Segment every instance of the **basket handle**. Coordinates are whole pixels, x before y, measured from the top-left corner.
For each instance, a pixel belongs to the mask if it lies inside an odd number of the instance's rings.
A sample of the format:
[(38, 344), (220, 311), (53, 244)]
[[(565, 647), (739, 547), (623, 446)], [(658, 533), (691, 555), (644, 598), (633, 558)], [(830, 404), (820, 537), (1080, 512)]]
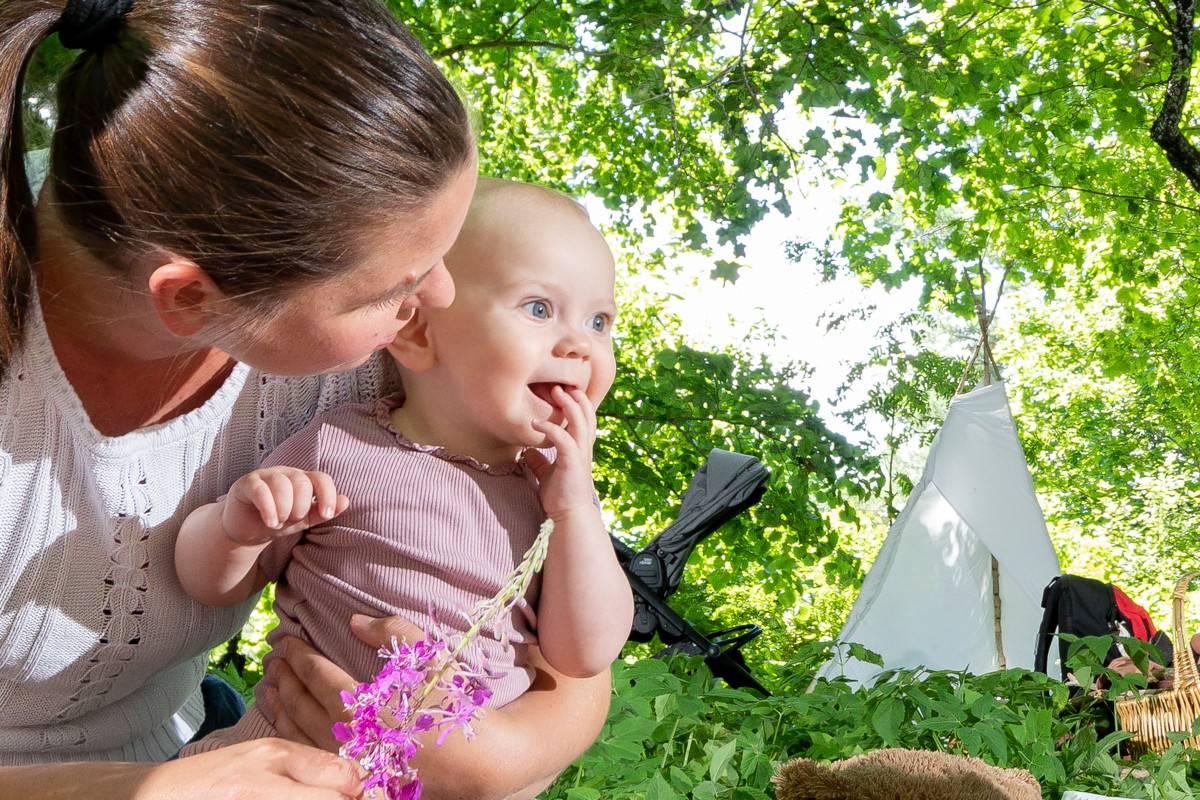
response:
[(1181, 577), (1175, 587), (1172, 597), (1173, 631), (1175, 635), (1174, 661), (1175, 673), (1175, 691), (1194, 686), (1200, 685), (1200, 676), (1190, 645), (1190, 638), (1185, 636), (1183, 606), (1190, 583), (1199, 576), (1200, 572), (1192, 572)]

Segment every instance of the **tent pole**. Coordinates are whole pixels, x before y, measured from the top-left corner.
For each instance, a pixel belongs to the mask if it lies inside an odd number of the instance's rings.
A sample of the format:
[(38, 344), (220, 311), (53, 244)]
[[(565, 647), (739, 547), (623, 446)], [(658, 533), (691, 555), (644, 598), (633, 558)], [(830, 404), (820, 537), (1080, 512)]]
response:
[(993, 554), (991, 558), (991, 570), (995, 644), (999, 670), (1007, 670), (1006, 659), (1004, 651), (1001, 620), (1001, 607), (999, 569), (998, 561)]
[[(991, 386), (994, 373), (999, 376), (995, 369), (994, 357), (991, 351), (989, 337), (989, 318), (986, 299), (986, 278), (982, 255), (978, 265), (980, 284), (980, 292), (976, 303), (977, 315), (981, 333), (979, 346), (977, 352), (981, 351), (984, 371), (983, 382), (985, 386)], [(999, 564), (997, 560), (993, 554), (990, 558), (995, 647), (999, 669), (1007, 669), (1003, 643)]]

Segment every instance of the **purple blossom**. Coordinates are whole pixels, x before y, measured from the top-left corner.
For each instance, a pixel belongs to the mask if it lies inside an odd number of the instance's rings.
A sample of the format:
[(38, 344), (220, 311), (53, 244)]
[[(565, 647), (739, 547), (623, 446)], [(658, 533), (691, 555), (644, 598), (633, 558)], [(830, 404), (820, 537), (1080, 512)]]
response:
[[(417, 800), (421, 793), (421, 783), (411, 763), (422, 744), (417, 734), (436, 733), (435, 744), (440, 747), (454, 730), (461, 730), (469, 739), (474, 733), (472, 723), (478, 719), (491, 693), (481, 682), (483, 674), (453, 659), (449, 647), (438, 631), (411, 645), (393, 640), (390, 647), (380, 648), (379, 656), (386, 660), (373, 681), (357, 685), (355, 693), (341, 692), (341, 699), (351, 715), (351, 721), (334, 723), (333, 734), (341, 746), (341, 755), (359, 762), (369, 773), (364, 790), (381, 789), (387, 800)], [(444, 696), (440, 703), (424, 707), (419, 706), (421, 699), (435, 693)]]
[[(466, 618), (470, 626), (453, 649), (430, 608), (431, 626), (425, 632), (426, 638), (411, 645), (392, 639), (390, 647), (381, 647), (379, 654), (386, 662), (372, 681), (358, 685), (354, 693), (342, 692), (341, 697), (352, 718), (349, 723), (337, 722), (332, 732), (341, 745), (340, 754), (361, 764), (370, 776), (364, 783), (366, 793), (381, 788), (387, 800), (419, 800), (423, 786), (410, 762), (423, 744), (418, 734), (436, 733), (436, 745), (440, 747), (453, 730), (461, 730), (468, 739), (474, 735), (472, 723), (478, 719), (492, 692), (483, 684), (484, 679), (499, 675), (485, 661), (475, 670), (458, 659), (465, 646), (487, 626), (522, 602), (530, 582), (545, 560), (554, 521), (546, 519), (530, 549), (495, 597), (479, 604)], [(441, 703), (425, 705), (434, 693), (442, 695)]]

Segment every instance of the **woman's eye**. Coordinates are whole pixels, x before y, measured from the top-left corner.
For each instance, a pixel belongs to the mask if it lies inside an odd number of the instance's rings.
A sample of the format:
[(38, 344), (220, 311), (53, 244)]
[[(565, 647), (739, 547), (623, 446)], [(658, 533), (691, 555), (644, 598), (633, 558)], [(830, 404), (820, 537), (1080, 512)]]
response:
[(588, 326), (593, 332), (602, 333), (607, 331), (611, 324), (611, 318), (606, 314), (601, 313), (593, 316), (588, 322)]
[(407, 295), (403, 294), (400, 294), (371, 304), (371, 308), (380, 309), (389, 309), (403, 302)]
[(537, 319), (549, 319), (551, 310), (549, 304), (543, 300), (533, 300), (524, 304), (522, 308), (533, 317)]

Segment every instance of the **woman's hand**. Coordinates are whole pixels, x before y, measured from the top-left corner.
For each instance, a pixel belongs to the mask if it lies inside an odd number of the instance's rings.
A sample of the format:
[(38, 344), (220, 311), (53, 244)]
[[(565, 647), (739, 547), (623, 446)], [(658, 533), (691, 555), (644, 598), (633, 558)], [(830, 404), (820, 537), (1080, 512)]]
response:
[[(609, 672), (586, 679), (569, 679), (548, 666), (535, 647), (530, 652), (530, 665), (538, 671), (529, 691), (502, 709), (490, 709), (475, 726), (476, 736), (471, 742), (455, 734), (440, 748), (425, 746), (414, 763), (422, 775), (424, 800), (467, 797), (477, 800), (532, 796), (590, 747), (605, 721), (611, 692)], [(264, 709), (281, 736), (334, 751), (338, 748), (331, 731), (334, 722), (348, 719), (338, 694), (343, 690), (353, 690), (356, 680), (297, 638), (286, 638), (276, 650), (269, 672), (274, 685), (263, 699)], [(389, 645), (392, 637), (414, 641), (424, 638), (424, 631), (399, 616), (377, 619), (356, 615), (350, 625), (357, 638), (375, 647)]]
[(353, 800), (362, 797), (363, 772), (357, 765), (338, 757), (279, 739), (260, 739), (160, 764), (104, 763), (48, 764), (0, 769), (0, 797), (21, 797), (27, 800), (73, 800), (82, 796), (94, 800), (256, 800), (275, 797), (291, 800)]
[[(271, 684), (267, 689), (263, 710), (281, 737), (312, 746), (336, 753), (340, 746), (331, 734), (334, 722), (348, 721), (349, 717), (340, 698), (341, 691), (351, 691), (358, 685), (354, 678), (306, 643), (296, 637), (287, 637), (276, 647), (268, 669), (268, 678)], [(424, 630), (401, 617), (373, 618), (355, 614), (351, 620), (351, 629), (359, 639), (375, 647), (390, 645), (392, 638), (414, 642), (425, 638)]]
[(135, 796), (139, 798), (171, 798), (175, 800), (246, 800), (277, 797), (292, 800), (340, 800), (362, 797), (362, 783), (366, 776), (361, 767), (351, 761), (277, 738), (250, 741), (166, 763), (154, 771)]

